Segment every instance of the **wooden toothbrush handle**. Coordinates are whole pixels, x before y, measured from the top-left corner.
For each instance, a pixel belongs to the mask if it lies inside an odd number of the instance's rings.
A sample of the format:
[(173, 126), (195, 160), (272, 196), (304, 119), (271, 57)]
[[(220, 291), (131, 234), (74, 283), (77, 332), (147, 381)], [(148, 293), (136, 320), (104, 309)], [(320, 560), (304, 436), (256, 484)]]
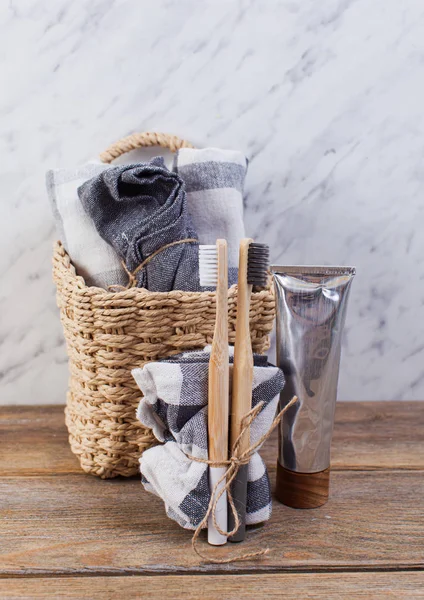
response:
[[(252, 398), (253, 370), (253, 357), (250, 330), (250, 322), (249, 315), (252, 286), (248, 285), (247, 274), (249, 244), (254, 240), (244, 239), (240, 242), (239, 253), (238, 292), (237, 299), (236, 336), (235, 342), (232, 389), (230, 449), (232, 449), (241, 432), (243, 417), (251, 410)], [(230, 537), (230, 541), (235, 542), (243, 541), (245, 537), (248, 471), (248, 465), (241, 465), (232, 486), (234, 502), (239, 518), (239, 527), (236, 533)], [(240, 452), (246, 451), (250, 444), (250, 438), (249, 431), (246, 431), (240, 441)], [(235, 520), (231, 511), (229, 513), (228, 526), (229, 532), (235, 528)]]
[(208, 394), (208, 417), (209, 455), (211, 460), (218, 461), (228, 460), (228, 432), (229, 410), (229, 363), (228, 340), (228, 270), (227, 245), (225, 240), (217, 240), (218, 266), (218, 278), (216, 292), (216, 320), (209, 365)]
[[(238, 293), (237, 298), (236, 335), (235, 341), (232, 392), (231, 415), (231, 449), (241, 431), (241, 423), (244, 416), (251, 410), (253, 375), (253, 357), (251, 340), (249, 315), (252, 286), (248, 285), (247, 278), (247, 266), (249, 245), (253, 240), (247, 238), (240, 241), (239, 260)], [(248, 432), (242, 438), (241, 451), (247, 450), (250, 442)]]
[[(218, 270), (218, 275), (216, 291), (216, 317), (214, 334), (209, 365), (208, 392), (208, 444), (209, 458), (213, 461), (219, 462), (228, 460), (229, 391), (229, 362), (228, 339), (228, 269), (227, 244), (225, 240), (217, 240)], [(217, 504), (215, 515), (216, 521), (222, 531), (227, 531), (227, 494), (223, 493)], [(228, 538), (219, 533), (213, 525), (213, 519), (209, 517), (208, 526), (208, 542), (213, 545), (224, 545)], [(212, 493), (218, 482), (226, 472), (226, 466), (209, 468), (209, 478), (210, 488)], [(214, 495), (216, 499), (219, 490), (225, 485), (225, 479), (215, 491)]]

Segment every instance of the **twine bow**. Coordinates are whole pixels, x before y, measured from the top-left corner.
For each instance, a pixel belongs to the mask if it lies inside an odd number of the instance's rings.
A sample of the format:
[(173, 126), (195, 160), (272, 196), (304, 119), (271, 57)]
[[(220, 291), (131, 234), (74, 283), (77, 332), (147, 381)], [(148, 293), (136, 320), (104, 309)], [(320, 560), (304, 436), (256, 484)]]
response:
[[(211, 498), (205, 515), (193, 534), (192, 543), (192, 548), (200, 558), (216, 564), (226, 564), (242, 560), (257, 559), (269, 553), (270, 549), (266, 548), (258, 551), (238, 555), (224, 559), (213, 558), (201, 552), (197, 546), (198, 538), (202, 529), (206, 527), (209, 516), (212, 515), (213, 524), (218, 532), (224, 536), (230, 537), (236, 533), (240, 525), (240, 519), (231, 494), (231, 485), (242, 465), (248, 464), (251, 458), (256, 451), (270, 435), (280, 422), (285, 412), (298, 401), (298, 396), (293, 396), (289, 403), (277, 414), (267, 432), (256, 442), (244, 451), (241, 451), (241, 442), (251, 425), (262, 409), (264, 403), (260, 402), (244, 416), (241, 422), (241, 431), (232, 448), (230, 460), (220, 462), (203, 459), (187, 455), (189, 459), (215, 467), (228, 466), (226, 472), (216, 484), (211, 492)], [(226, 491), (233, 516), (235, 525), (232, 531), (222, 531), (216, 520), (216, 509), (218, 501)], [(216, 493), (224, 479), (226, 484)]]

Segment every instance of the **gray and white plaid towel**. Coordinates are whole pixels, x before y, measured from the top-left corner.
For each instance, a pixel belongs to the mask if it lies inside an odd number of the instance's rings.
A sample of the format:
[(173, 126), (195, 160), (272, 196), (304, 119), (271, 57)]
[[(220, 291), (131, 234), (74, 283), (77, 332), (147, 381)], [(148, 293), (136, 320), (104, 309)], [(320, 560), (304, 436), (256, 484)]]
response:
[(110, 285), (125, 285), (128, 281), (128, 276), (123, 267), (121, 260), (112, 246), (101, 238), (91, 218), (82, 207), (77, 190), (83, 183), (109, 168), (111, 166), (93, 162), (72, 169), (68, 168), (49, 170), (46, 175), (47, 190), (60, 240), (68, 253), (79, 275), (83, 277), (87, 285), (106, 288)]
[[(121, 263), (123, 259), (130, 272), (161, 246), (185, 237), (197, 238), (201, 244), (214, 244), (217, 238), (227, 238), (229, 253), (229, 285), (237, 282), (238, 252), (238, 241), (245, 236), (242, 195), (248, 160), (238, 151), (207, 148), (202, 150), (183, 148), (176, 154), (172, 172), (168, 170), (161, 158), (134, 165), (114, 166), (92, 163), (73, 169), (58, 169), (47, 172), (47, 188), (60, 238), (79, 274), (85, 278), (87, 284), (106, 288), (110, 285), (127, 285), (128, 277)], [(138, 275), (138, 286), (146, 287), (152, 291), (168, 291), (172, 289), (199, 290), (197, 245), (192, 243), (174, 246), (157, 255)], [(78, 197), (78, 187), (82, 202)]]
[[(110, 243), (125, 263), (128, 270), (132, 273), (146, 259), (168, 244), (185, 239), (198, 239), (186, 206), (186, 195), (183, 181), (177, 174), (166, 167), (163, 158), (157, 157), (146, 163), (118, 166), (107, 169), (82, 185), (78, 191), (83, 206), (93, 220), (97, 230), (104, 240)], [(151, 291), (166, 292), (173, 290), (199, 291), (198, 254), (198, 244), (191, 242), (178, 244), (160, 251), (136, 274), (137, 286), (146, 288)]]
[[(205, 515), (210, 499), (210, 494), (207, 465), (189, 459), (187, 455), (208, 459), (207, 413), (209, 346), (203, 351), (187, 352), (159, 362), (148, 363), (143, 367), (132, 371), (133, 376), (144, 395), (137, 410), (137, 416), (143, 425), (152, 429), (157, 440), (165, 443), (145, 451), (140, 459), (140, 467), (144, 488), (163, 499), (168, 516), (186, 529), (195, 529)], [(251, 426), (250, 433), (252, 443), (256, 442), (269, 428), (275, 416), (279, 395), (285, 382), (282, 370), (267, 363), (267, 357), (254, 355), (253, 407), (262, 401), (265, 405)], [(260, 523), (270, 518), (272, 507), (270, 486), (266, 466), (257, 451), (252, 457), (248, 466), (247, 524)]]
[(200, 244), (215, 244), (217, 238), (225, 238), (228, 244), (229, 286), (237, 282), (239, 240), (245, 237), (245, 230), (243, 218), (243, 190), (247, 169), (247, 159), (241, 152), (237, 151), (214, 148), (196, 149), (182, 148), (175, 155), (173, 168), (184, 181), (187, 194), (187, 204)]

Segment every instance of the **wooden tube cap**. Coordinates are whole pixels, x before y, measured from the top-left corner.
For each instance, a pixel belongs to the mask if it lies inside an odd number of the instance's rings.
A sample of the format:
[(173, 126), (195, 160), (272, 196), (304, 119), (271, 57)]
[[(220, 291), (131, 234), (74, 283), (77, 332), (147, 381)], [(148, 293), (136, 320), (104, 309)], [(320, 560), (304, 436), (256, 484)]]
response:
[(319, 507), (325, 504), (328, 500), (329, 494), (330, 468), (320, 472), (314, 473), (300, 473), (289, 470), (281, 466), (277, 460), (276, 494), (276, 498), (282, 503), (289, 507), (305, 509)]

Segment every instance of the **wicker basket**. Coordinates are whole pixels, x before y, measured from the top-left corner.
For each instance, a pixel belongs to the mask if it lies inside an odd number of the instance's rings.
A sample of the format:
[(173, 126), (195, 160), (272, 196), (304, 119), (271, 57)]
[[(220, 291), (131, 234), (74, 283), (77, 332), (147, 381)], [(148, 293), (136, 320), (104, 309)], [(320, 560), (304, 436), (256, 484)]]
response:
[[(63, 246), (58, 242), (54, 247), (53, 268), (54, 280), (57, 287), (57, 299), (69, 357), (70, 380), (65, 414), (71, 448), (78, 457), (83, 471), (105, 478), (134, 475), (138, 472), (139, 458), (143, 451), (154, 444), (153, 434), (136, 420), (135, 413), (141, 394), (131, 374), (131, 369), (142, 366), (145, 362), (161, 359), (185, 350), (202, 348), (212, 342), (215, 314), (215, 294), (211, 292), (150, 292), (144, 289), (134, 288), (116, 292), (111, 292), (95, 287), (87, 287), (82, 277), (78, 276)], [(269, 335), (274, 321), (274, 296), (271, 286), (253, 294), (250, 311), (253, 351), (263, 353), (269, 346)], [(176, 149), (188, 143), (159, 134), (136, 134), (111, 147), (101, 156), (105, 163), (132, 148), (147, 145), (154, 135), (156, 144)], [(230, 342), (234, 344), (237, 289), (234, 285), (229, 291), (229, 320)]]

